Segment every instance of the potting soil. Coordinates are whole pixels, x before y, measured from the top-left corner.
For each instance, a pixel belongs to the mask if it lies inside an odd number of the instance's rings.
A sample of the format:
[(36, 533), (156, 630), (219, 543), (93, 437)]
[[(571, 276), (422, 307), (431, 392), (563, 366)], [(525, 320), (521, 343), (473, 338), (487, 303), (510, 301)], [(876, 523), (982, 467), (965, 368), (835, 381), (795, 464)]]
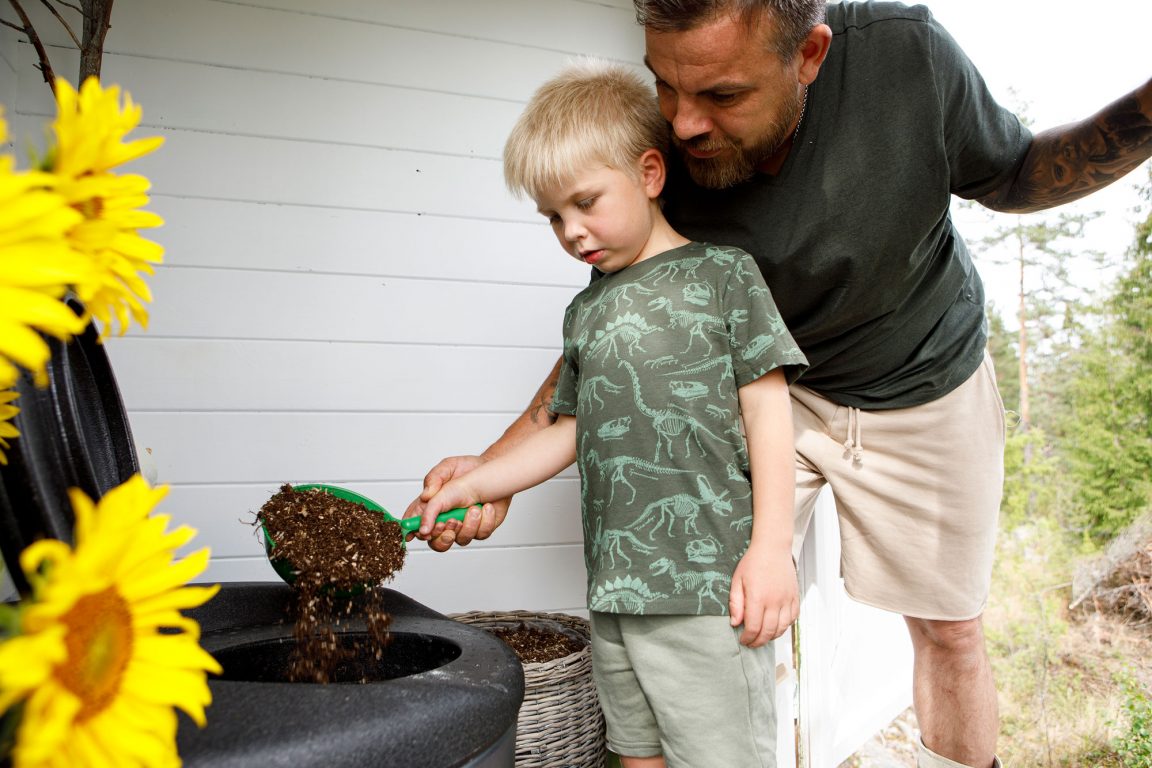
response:
[(387, 644), (390, 617), (383, 611), (379, 589), (402, 567), (404, 560), (403, 532), (397, 524), (355, 502), (342, 499), (315, 488), (297, 492), (287, 483), (256, 514), (275, 543), (274, 556), (289, 563), (297, 573), (293, 585), (296, 591), (294, 635), (297, 643), (288, 677), (294, 681), (329, 683), (336, 665), (358, 654), (355, 649), (339, 642), (337, 630), (341, 623), (356, 615), (366, 621), (370, 655), (379, 661)]
[(522, 622), (516, 627), (486, 627), (487, 631), (497, 636), (511, 647), (522, 663), (540, 663), (554, 660), (582, 650), (585, 644), (580, 640), (557, 631), (528, 625)]
[[(336, 497), (320, 489), (295, 490), (286, 483), (257, 512), (257, 522), (262, 523), (275, 544), (274, 556), (289, 563), (297, 573), (293, 585), (296, 591), (294, 636), (297, 644), (288, 675), (290, 680), (321, 683), (331, 682), (336, 666), (367, 651), (372, 659), (381, 660), (387, 644), (390, 616), (381, 608), (380, 586), (393, 577), (404, 564), (403, 532), (399, 525), (355, 502)], [(522, 663), (547, 662), (581, 650), (583, 643), (561, 632), (522, 623), (515, 627), (492, 627), (487, 629), (510, 646)], [(367, 624), (370, 649), (357, 649), (340, 642), (337, 630), (342, 622), (354, 616), (361, 617)]]

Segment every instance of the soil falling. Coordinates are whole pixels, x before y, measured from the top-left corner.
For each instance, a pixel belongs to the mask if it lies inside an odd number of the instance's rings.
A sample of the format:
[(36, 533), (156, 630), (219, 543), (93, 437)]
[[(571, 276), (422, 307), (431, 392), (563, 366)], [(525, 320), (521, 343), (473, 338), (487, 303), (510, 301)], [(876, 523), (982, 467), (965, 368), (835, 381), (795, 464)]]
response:
[[(288, 678), (295, 681), (329, 683), (337, 666), (361, 655), (380, 660), (387, 645), (390, 616), (383, 610), (380, 589), (404, 564), (403, 532), (397, 524), (357, 503), (339, 498), (320, 489), (295, 490), (287, 483), (265, 503), (256, 516), (274, 543), (273, 556), (288, 563), (296, 573), (293, 585), (296, 591), (294, 636), (297, 644)], [(362, 618), (367, 626), (370, 649), (351, 649), (338, 638), (338, 627), (354, 618)]]

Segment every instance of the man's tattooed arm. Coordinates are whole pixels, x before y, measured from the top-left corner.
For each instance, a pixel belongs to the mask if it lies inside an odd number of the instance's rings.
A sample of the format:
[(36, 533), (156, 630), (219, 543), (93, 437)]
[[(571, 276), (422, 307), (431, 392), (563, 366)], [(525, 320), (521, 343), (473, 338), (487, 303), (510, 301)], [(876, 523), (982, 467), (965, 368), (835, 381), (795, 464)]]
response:
[(499, 439), (481, 454), (486, 458), (492, 458), (503, 453), (532, 433), (549, 426), (556, 421), (556, 416), (548, 410), (558, 382), (562, 359), (559, 358), (553, 368), (540, 386), (526, 409), (506, 430)]
[(1022, 213), (1042, 210), (1079, 199), (1121, 178), (1152, 156), (1152, 79), (1140, 87), (1114, 102), (1086, 120), (1037, 133), (1016, 175), (997, 190), (979, 199), (980, 203), (993, 210)]

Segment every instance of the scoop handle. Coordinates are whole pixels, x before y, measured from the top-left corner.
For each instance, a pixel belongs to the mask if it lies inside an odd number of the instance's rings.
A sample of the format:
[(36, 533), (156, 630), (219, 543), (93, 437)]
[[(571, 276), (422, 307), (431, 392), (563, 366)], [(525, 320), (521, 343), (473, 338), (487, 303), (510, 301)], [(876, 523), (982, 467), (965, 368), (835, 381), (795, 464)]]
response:
[[(462, 521), (467, 513), (468, 508), (457, 508), (439, 514), (436, 519), (437, 522), (445, 522), (449, 520), (455, 520)], [(422, 518), (418, 516), (404, 518), (399, 521), (400, 528), (406, 533), (410, 533), (414, 532), (419, 528)]]

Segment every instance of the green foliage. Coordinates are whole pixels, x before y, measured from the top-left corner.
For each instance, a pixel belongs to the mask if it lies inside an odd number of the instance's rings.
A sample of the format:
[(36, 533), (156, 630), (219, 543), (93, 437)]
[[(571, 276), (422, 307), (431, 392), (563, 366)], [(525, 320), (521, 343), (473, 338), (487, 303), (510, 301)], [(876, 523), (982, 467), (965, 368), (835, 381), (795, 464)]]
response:
[(1106, 303), (1100, 328), (1080, 333), (1079, 346), (1062, 362), (1066, 377), (1057, 392), (1063, 408), (1054, 413), (1055, 432), (1059, 435), (1064, 466), (1076, 485), (1075, 502), (1068, 522), (1098, 544), (1106, 541), (1152, 505), (1152, 309), (1152, 213), (1141, 226), (1111, 298)]
[(20, 614), (18, 605), (12, 604), (4, 603), (0, 605), (0, 642), (15, 636), (20, 633)]
[(1148, 384), (1140, 380), (1152, 375), (1152, 370), (1141, 371), (1117, 341), (1113, 327), (1087, 338), (1081, 351), (1072, 359), (1071, 375), (1063, 397), (1068, 409), (1058, 424), (1064, 466), (1075, 483), (1075, 502), (1068, 523), (1094, 541), (1104, 543), (1148, 508), (1152, 486), (1148, 480), (1152, 463), (1152, 436), (1146, 402), (1148, 395), (1140, 392)]
[(1124, 698), (1123, 709), (1127, 721), (1126, 727), (1122, 727), (1122, 735), (1116, 739), (1113, 745), (1125, 768), (1152, 768), (1152, 703), (1146, 690), (1140, 685), (1139, 681), (1128, 675), (1123, 675), (1119, 681)]
[[(1006, 329), (1003, 316), (991, 305), (987, 311), (988, 329), (988, 350), (995, 368), (997, 385), (1006, 409), (1014, 414), (1018, 414), (1020, 405), (1019, 361), (1018, 352), (1014, 343), (1014, 334)], [(1010, 425), (1014, 427), (1016, 419), (1010, 419)]]
[(1055, 509), (1063, 488), (1058, 463), (1052, 454), (1044, 431), (1038, 427), (1030, 430), (1016, 430), (1009, 434), (1005, 448), (1005, 481), (1001, 510), (1004, 528), (1011, 530), (1034, 519), (1038, 511)]
[[(1076, 555), (1101, 548), (1152, 505), (1152, 218), (1150, 214), (1137, 230), (1135, 244), (1119, 265), (1119, 275), (1104, 298), (1089, 302), (1069, 294), (1025, 299), (1022, 314), (1029, 331), (1022, 339), (994, 313), (989, 316), (989, 346), (1007, 409), (1018, 410), (1021, 389), (1029, 402), (1030, 424), (1011, 423), (1005, 451), (1005, 486), (992, 592), (985, 616), (986, 635), (1000, 697), (1001, 755), (1006, 764), (1066, 768), (1152, 768), (1152, 708), (1147, 667), (1131, 670), (1131, 659), (1146, 657), (1147, 639), (1128, 635), (1124, 622), (1084, 621), (1069, 614), (1068, 599)], [(1027, 246), (1040, 234), (1020, 226), (1005, 243), (1015, 243), (1022, 276), (1035, 266), (1060, 272), (1059, 256), (1042, 249), (1039, 255), (1052, 258), (1044, 267)], [(1025, 366), (1018, 365), (1021, 345), (1026, 347)]]
[(1084, 685), (1078, 669), (1067, 669), (1060, 662), (1069, 627), (1065, 612), (1069, 592), (1063, 584), (1070, 580), (1072, 549), (1063, 532), (1042, 517), (1033, 522), (1010, 527), (1005, 519), (998, 542), (992, 590), (984, 620), (989, 654), (1001, 698), (1001, 733), (1006, 764), (1038, 765), (1037, 756), (1051, 751), (1053, 735), (1061, 730), (1061, 724), (1082, 715), (1084, 704)]

